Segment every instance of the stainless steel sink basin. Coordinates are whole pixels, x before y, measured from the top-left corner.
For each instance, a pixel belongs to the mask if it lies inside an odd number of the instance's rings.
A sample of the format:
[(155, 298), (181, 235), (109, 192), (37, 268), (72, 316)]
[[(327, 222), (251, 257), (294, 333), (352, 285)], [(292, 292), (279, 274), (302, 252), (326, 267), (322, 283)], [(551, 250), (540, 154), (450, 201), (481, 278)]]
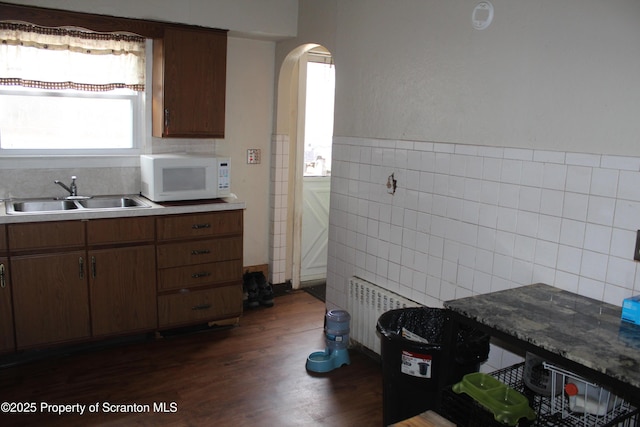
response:
[(77, 209), (77, 205), (73, 201), (65, 200), (32, 200), (28, 201), (10, 202), (7, 206), (7, 213), (9, 213), (9, 207), (16, 213), (32, 213), (37, 212), (60, 211)]
[(129, 197), (99, 197), (101, 198), (96, 198), (78, 201), (78, 202), (83, 208), (90, 209), (102, 209), (119, 208), (142, 207), (148, 207), (142, 201), (136, 200)]
[(130, 208), (149, 208), (149, 204), (135, 196), (131, 197), (127, 196), (99, 196), (99, 197), (75, 200), (35, 199), (17, 200), (5, 201), (6, 211), (8, 215), (29, 214), (56, 213), (67, 211), (77, 212), (84, 211), (114, 210)]

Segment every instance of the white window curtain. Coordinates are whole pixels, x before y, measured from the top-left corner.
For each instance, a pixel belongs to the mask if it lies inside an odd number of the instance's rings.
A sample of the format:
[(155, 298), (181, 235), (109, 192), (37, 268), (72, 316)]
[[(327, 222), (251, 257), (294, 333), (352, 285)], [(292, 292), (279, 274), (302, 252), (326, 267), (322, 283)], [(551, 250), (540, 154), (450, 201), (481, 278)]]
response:
[(20, 86), (47, 89), (72, 89), (86, 91), (105, 91), (121, 88), (144, 91), (145, 71), (145, 38), (136, 35), (116, 33), (99, 33), (76, 29), (39, 27), (29, 24), (0, 22), (0, 85)]

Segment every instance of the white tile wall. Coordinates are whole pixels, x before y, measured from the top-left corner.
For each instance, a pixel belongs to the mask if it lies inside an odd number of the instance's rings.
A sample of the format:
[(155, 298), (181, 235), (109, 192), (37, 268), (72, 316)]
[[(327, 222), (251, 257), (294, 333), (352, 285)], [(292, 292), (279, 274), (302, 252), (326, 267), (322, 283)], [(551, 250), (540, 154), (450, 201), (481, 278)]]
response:
[[(640, 293), (640, 269), (633, 259), (636, 232), (640, 227), (640, 158), (438, 143), (335, 137), (334, 142), (327, 287), (327, 306), (345, 308), (348, 277), (356, 275), (426, 305), (439, 307), (446, 300), (541, 282), (617, 305), (626, 297)], [(520, 356), (492, 345), (490, 360), (481, 370), (489, 371), (521, 361)], [(397, 181), (397, 191), (393, 196), (385, 186), (391, 173)]]
[[(357, 275), (427, 305), (440, 306), (443, 300), (519, 286), (540, 281), (617, 305), (626, 297), (640, 293), (640, 270), (633, 258), (636, 230), (640, 228), (640, 158), (439, 143), (336, 137), (333, 146), (334, 154), (328, 272), (328, 306), (346, 307), (346, 285), (350, 276)], [(385, 185), (392, 173), (399, 186), (393, 196)]]
[(270, 253), (269, 257), (270, 273), (269, 282), (276, 284), (280, 284), (285, 282), (286, 256), (286, 235), (288, 190), (289, 140), (288, 135), (275, 135), (272, 137), (271, 162), (271, 189), (270, 210), (272, 214), (270, 230)]

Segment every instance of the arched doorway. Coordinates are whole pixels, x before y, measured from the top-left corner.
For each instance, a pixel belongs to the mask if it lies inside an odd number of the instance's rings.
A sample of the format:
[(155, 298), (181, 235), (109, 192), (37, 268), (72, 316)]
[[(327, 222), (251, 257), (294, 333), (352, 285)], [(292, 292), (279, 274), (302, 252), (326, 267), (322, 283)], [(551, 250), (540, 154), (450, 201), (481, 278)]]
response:
[[(304, 113), (300, 112), (298, 116), (298, 128), (303, 130), (303, 140), (297, 144), (304, 147), (302, 163), (302, 190), (301, 207), (296, 202), (295, 206), (302, 211), (300, 253), (300, 286), (310, 285), (326, 281), (330, 194), (331, 161), (332, 153), (335, 70), (330, 53), (320, 46), (309, 51), (301, 59), (301, 68), (306, 67), (305, 78), (301, 80), (301, 95), (304, 89)], [(296, 265), (294, 252), (294, 267)]]
[[(321, 147), (309, 149), (305, 147), (307, 115), (307, 79), (309, 62), (316, 64), (324, 63), (333, 68), (332, 58), (328, 50), (318, 44), (309, 44), (300, 46), (289, 53), (283, 62), (278, 81), (276, 130), (272, 142), (272, 214), (270, 266), (272, 283), (282, 283), (289, 278), (293, 288), (300, 288), (303, 263), (307, 263), (305, 272), (307, 279), (320, 280), (326, 277), (326, 246), (329, 208), (330, 150), (328, 156), (326, 149)], [(316, 210), (309, 215), (309, 204), (305, 202), (305, 180), (324, 181), (325, 186), (317, 187), (315, 204), (324, 203), (323, 213)], [(331, 98), (331, 118), (329, 138), (332, 141), (333, 98)], [(318, 220), (318, 214), (327, 216), (323, 231), (322, 220)], [(313, 236), (311, 246), (308, 241), (303, 244), (303, 237)], [(305, 177), (305, 171), (312, 171), (315, 177)], [(307, 224), (317, 228), (313, 231), (305, 230)], [(324, 238), (324, 256), (319, 243)], [(324, 271), (318, 262), (324, 258)], [(307, 211), (308, 221), (304, 220)]]

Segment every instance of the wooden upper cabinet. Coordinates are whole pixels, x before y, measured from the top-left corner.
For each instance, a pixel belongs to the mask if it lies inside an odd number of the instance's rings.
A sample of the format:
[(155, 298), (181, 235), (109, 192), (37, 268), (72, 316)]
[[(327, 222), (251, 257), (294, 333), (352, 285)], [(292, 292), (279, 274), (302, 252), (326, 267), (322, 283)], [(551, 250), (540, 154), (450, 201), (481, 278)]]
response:
[(227, 37), (226, 31), (222, 30), (175, 27), (166, 27), (163, 39), (154, 39), (153, 66), (153, 137), (185, 137), (224, 138), (225, 120), (226, 67)]

